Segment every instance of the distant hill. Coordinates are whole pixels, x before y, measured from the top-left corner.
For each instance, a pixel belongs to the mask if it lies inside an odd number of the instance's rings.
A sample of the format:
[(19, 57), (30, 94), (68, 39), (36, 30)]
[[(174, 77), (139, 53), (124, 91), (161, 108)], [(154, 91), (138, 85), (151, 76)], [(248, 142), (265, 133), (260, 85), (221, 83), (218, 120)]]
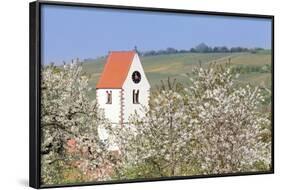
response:
[[(271, 84), (271, 76), (270, 72), (259, 72), (265, 67), (271, 65), (271, 55), (270, 51), (261, 51), (253, 53), (249, 52), (245, 53), (182, 53), (163, 55), (157, 55), (140, 57), (142, 63), (148, 79), (151, 85), (153, 90), (158, 83), (159, 85), (161, 80), (167, 80), (168, 77), (175, 78), (186, 86), (190, 84), (189, 76), (187, 74), (192, 74), (192, 69), (200, 63), (204, 66), (211, 62), (224, 63), (230, 61), (233, 67), (240, 67), (246, 71), (242, 73), (239, 79), (238, 83), (250, 83), (256, 85), (263, 85), (269, 88)], [(93, 89), (90, 93), (91, 97), (95, 98), (95, 86), (103, 69), (106, 59), (107, 58), (100, 58), (96, 59), (87, 59), (83, 64), (83, 71), (90, 77), (89, 84)]]

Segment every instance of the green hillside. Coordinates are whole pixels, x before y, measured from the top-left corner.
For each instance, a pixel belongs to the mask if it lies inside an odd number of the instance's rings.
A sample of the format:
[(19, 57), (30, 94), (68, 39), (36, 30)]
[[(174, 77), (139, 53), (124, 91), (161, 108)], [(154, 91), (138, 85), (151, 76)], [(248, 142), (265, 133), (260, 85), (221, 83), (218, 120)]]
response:
[[(186, 86), (190, 84), (189, 75), (191, 75), (193, 68), (197, 66), (201, 63), (204, 66), (211, 62), (222, 63), (230, 61), (232, 67), (238, 69), (241, 74), (237, 82), (242, 84), (249, 83), (255, 85), (261, 85), (265, 87), (270, 88), (271, 84), (271, 75), (270, 71), (271, 67), (271, 52), (267, 51), (263, 51), (256, 53), (189, 53), (175, 54), (151, 56), (140, 57), (142, 63), (147, 77), (151, 85), (153, 90), (157, 84), (159, 84), (161, 80), (165, 80), (169, 77), (171, 78), (175, 78)], [(93, 88), (90, 93), (91, 97), (95, 98), (95, 86), (103, 69), (105, 62), (105, 58), (101, 58), (86, 62), (83, 65), (83, 71), (90, 76), (89, 84)]]

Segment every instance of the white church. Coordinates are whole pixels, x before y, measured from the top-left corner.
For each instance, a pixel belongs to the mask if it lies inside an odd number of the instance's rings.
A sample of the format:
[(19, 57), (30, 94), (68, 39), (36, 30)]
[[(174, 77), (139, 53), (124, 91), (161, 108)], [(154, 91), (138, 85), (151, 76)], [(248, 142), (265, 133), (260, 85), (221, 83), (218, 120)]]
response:
[(150, 85), (145, 74), (140, 60), (138, 54), (134, 51), (113, 51), (109, 53), (105, 66), (98, 82), (96, 86), (96, 96), (97, 102), (100, 108), (104, 110), (105, 117), (113, 124), (120, 125), (125, 125), (129, 122), (129, 118), (131, 114), (137, 113), (141, 118), (145, 114), (142, 107), (148, 107), (149, 98), (150, 92)]

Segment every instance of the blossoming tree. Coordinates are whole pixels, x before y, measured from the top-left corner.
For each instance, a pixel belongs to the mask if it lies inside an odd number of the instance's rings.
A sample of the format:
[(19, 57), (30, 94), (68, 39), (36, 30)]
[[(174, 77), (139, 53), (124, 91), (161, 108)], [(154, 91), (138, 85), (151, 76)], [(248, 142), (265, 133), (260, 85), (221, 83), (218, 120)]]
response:
[(251, 171), (255, 171), (260, 169), (257, 165), (262, 165), (264, 169), (269, 170), (271, 161), (271, 149), (270, 128), (271, 124), (270, 115), (266, 113), (261, 113), (260, 108), (261, 104), (264, 100), (259, 87), (241, 86), (235, 83), (235, 79), (231, 73), (230, 66), (226, 65), (210, 65), (206, 68), (198, 67), (194, 71), (193, 85), (187, 90), (189, 102), (186, 108), (187, 114), (190, 118), (189, 126), (193, 128), (191, 135), (192, 139), (189, 145), (193, 147), (192, 152), (192, 156), (199, 164), (204, 174), (229, 173)]
[(181, 93), (182, 89), (176, 82), (172, 83), (169, 79), (167, 85), (162, 85), (158, 92), (153, 94), (150, 101), (150, 108), (146, 112), (145, 117), (140, 117), (136, 114), (131, 117), (129, 126), (125, 127), (111, 129), (117, 141), (118, 146), (120, 147), (122, 158), (123, 158), (119, 174), (123, 178), (133, 178), (156, 177), (181, 175), (183, 169), (182, 165), (188, 163), (189, 159), (189, 150), (190, 129), (186, 124), (188, 118), (185, 112), (185, 104), (184, 97)]
[(189, 88), (178, 90), (171, 88), (161, 88), (159, 92), (151, 96), (150, 101), (150, 109), (146, 111), (146, 117), (140, 118), (135, 114), (131, 119), (131, 123), (130, 127), (116, 128), (113, 132), (119, 144), (123, 160), (120, 175), (127, 179), (129, 175), (134, 178), (203, 174), (210, 174), (244, 172), (263, 170), (268, 170), (271, 166), (271, 139), (270, 128), (271, 124), (270, 115), (266, 113), (262, 113), (260, 108), (263, 101), (263, 97), (260, 91), (259, 87), (241, 86), (236, 82), (230, 70), (229, 65), (218, 64), (216, 65), (212, 64), (206, 67), (201, 67), (195, 68), (192, 77), (192, 84)]
[[(63, 67), (47, 66), (42, 68), (41, 101), (41, 146), (42, 178), (44, 184), (60, 183), (62, 170), (66, 168), (77, 168), (85, 176), (92, 176), (83, 181), (103, 180), (113, 178), (108, 172), (104, 172), (104, 168), (115, 170), (114, 177), (120, 179), (209, 174), (244, 172), (271, 169), (271, 121), (269, 112), (263, 113), (261, 107), (264, 92), (258, 87), (240, 85), (235, 80), (229, 66), (221, 64), (211, 64), (207, 66), (195, 68), (191, 80), (191, 87), (185, 88), (178, 83), (168, 80), (167, 84), (162, 83), (159, 89), (151, 95), (149, 109), (145, 108), (145, 117), (140, 117), (136, 114), (132, 115), (129, 123), (119, 127), (111, 127), (104, 117), (102, 111), (97, 106), (96, 101), (90, 101), (87, 95), (88, 87), (87, 77), (82, 74), (82, 68), (77, 64), (70, 64)], [(100, 140), (98, 132), (99, 127), (106, 129), (110, 137), (106, 140)], [(119, 155), (115, 157), (109, 148), (114, 143), (119, 148)]]
[[(101, 166), (107, 162), (107, 165), (112, 163), (110, 152), (107, 151), (107, 146), (106, 142), (100, 140), (98, 134), (98, 126), (107, 125), (106, 121), (103, 117), (101, 110), (99, 110), (95, 101), (90, 101), (87, 95), (89, 89), (87, 79), (82, 73), (82, 67), (75, 63), (63, 65), (65, 67), (58, 67), (51, 65), (43, 67), (42, 72), (41, 95), (41, 152), (42, 174), (43, 183), (47, 184), (54, 183), (61, 183), (62, 177), (62, 171), (70, 167), (75, 168), (81, 173), (80, 177), (85, 175), (92, 171), (98, 170)], [(92, 179), (99, 180), (104, 179), (108, 176), (96, 172)], [(79, 179), (74, 180), (79, 181)]]

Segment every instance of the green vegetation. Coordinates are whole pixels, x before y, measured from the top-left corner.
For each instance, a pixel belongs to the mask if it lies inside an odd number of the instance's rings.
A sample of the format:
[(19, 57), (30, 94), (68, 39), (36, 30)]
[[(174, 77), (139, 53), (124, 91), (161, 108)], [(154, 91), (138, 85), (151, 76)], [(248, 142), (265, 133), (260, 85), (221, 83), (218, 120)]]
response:
[[(189, 79), (193, 69), (201, 63), (203, 67), (211, 62), (216, 63), (223, 63), (230, 62), (233, 68), (232, 71), (241, 74), (236, 84), (242, 84), (249, 83), (253, 85), (258, 85), (267, 88), (271, 88), (271, 52), (267, 49), (262, 51), (253, 52), (231, 53), (182, 53), (158, 55), (140, 57), (142, 63), (147, 77), (154, 91), (158, 83), (159, 85), (161, 80), (167, 80), (168, 76), (172, 79), (175, 78), (185, 86), (189, 86), (191, 83)], [(89, 84), (92, 89), (89, 93), (90, 93), (91, 98), (95, 98), (95, 86), (99, 78), (106, 60), (105, 58), (98, 58), (100, 59), (86, 61), (83, 65), (83, 70), (89, 77)]]
[[(266, 53), (260, 54), (239, 53), (235, 54), (208, 53), (189, 53), (178, 55), (162, 55), (151, 57), (141, 57), (145, 70), (154, 90), (150, 97), (149, 107), (146, 111), (145, 117), (141, 117), (137, 114), (131, 116), (130, 123), (136, 128), (124, 127), (112, 127), (98, 108), (96, 101), (91, 101), (87, 95), (89, 89), (88, 80), (95, 86), (94, 77), (99, 76), (104, 64), (104, 59), (84, 64), (84, 72), (80, 64), (71, 64), (58, 67), (52, 65), (42, 68), (41, 147), (41, 176), (43, 185), (112, 180), (153, 178), (158, 177), (203, 175), (256, 171), (268, 171), (271, 167), (271, 92), (268, 88), (271, 84), (271, 73), (270, 54)], [(112, 141), (121, 149), (117, 152), (109, 150), (110, 141), (105, 141), (98, 138), (99, 125), (103, 127), (113, 136)], [(188, 84), (188, 79), (190, 83), (186, 88), (182, 87)], [(180, 76), (184, 78), (179, 83)], [(241, 60), (246, 62), (241, 64)]]
[(205, 174), (214, 174), (231, 173), (251, 171), (268, 171), (271, 166), (271, 120), (270, 116), (271, 111), (264, 112), (260, 107), (264, 101), (264, 96), (260, 87), (251, 85), (237, 86), (234, 81), (238, 78), (231, 72), (231, 68), (229, 64), (207, 64), (205, 68), (198, 66), (193, 71), (192, 84), (183, 90), (181, 84), (170, 80), (160, 85), (160, 90), (151, 94), (149, 108), (144, 118), (136, 114), (131, 117), (132, 126), (137, 130), (131, 130), (125, 127), (108, 128), (116, 138), (115, 142), (120, 149), (122, 157), (120, 166), (118, 166), (115, 174), (114, 179), (133, 179), (169, 176), (185, 176)]

